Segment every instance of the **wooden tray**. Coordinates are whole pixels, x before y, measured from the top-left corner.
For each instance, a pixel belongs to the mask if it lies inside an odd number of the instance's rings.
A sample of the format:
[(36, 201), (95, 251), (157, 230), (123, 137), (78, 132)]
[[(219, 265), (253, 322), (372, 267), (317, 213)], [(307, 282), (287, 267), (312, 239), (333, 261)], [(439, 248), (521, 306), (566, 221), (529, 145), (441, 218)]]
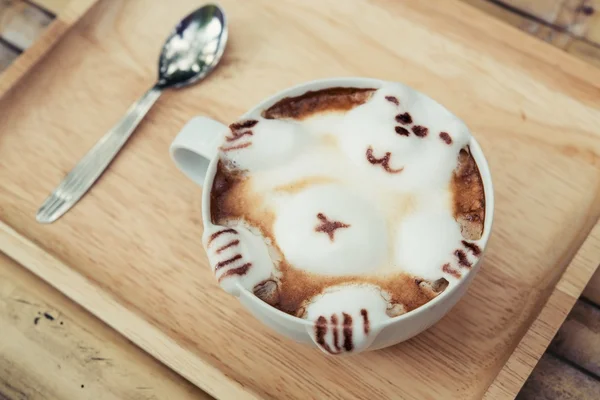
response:
[(19, 81), (30, 69), (34, 65), (55, 45), (70, 28), (74, 23), (78, 21), (97, 0), (70, 0), (61, 13), (56, 17), (43, 34), (38, 37), (32, 46), (31, 46), (22, 54), (4, 71), (0, 75), (0, 98)]
[[(110, 170), (74, 209), (52, 226), (38, 225), (34, 218), (37, 207), (75, 163), (155, 79), (158, 50), (175, 21), (199, 4), (190, 0), (149, 5), (144, 0), (100, 0), (41, 61), (0, 100), (0, 249), (71, 297), (153, 355), (214, 396), (221, 398), (482, 398), (503, 398), (515, 395), (597, 266), (600, 252), (600, 228), (595, 227), (600, 210), (600, 134), (600, 71), (458, 2), (403, 2), (386, 0), (330, 1), (222, 0), (230, 21), (230, 44), (222, 66), (202, 85), (164, 94)], [(187, 120), (198, 113), (229, 122), (264, 97), (288, 86), (315, 78), (351, 75), (369, 76), (406, 82), (444, 103), (471, 126), (489, 159), (496, 191), (496, 219), (487, 260), (465, 298), (441, 322), (423, 334), (393, 348), (346, 358), (332, 358), (273, 334), (254, 319), (216, 285), (201, 247), (200, 191), (175, 169), (168, 156), (168, 144)]]

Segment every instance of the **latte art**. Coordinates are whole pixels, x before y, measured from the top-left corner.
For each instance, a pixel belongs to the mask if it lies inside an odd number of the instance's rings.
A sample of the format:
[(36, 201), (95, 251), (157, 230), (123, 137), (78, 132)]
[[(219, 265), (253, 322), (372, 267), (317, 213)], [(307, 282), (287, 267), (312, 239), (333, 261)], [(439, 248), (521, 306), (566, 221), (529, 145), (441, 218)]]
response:
[(351, 88), (331, 88), (281, 100), (267, 109), (231, 125), (221, 142), (217, 170), (211, 190), (211, 219), (216, 228), (204, 234), (204, 243), (218, 282), (232, 294), (239, 284), (280, 311), (315, 322), (314, 339), (323, 350), (334, 354), (352, 350), (356, 340), (368, 340), (370, 330), (377, 322), (409, 312), (433, 299), (448, 287), (466, 276), (481, 255), (481, 238), (484, 226), (485, 205), (482, 179), (468, 146), (470, 134), (466, 126), (437, 103), (398, 84), (390, 84), (377, 89)]

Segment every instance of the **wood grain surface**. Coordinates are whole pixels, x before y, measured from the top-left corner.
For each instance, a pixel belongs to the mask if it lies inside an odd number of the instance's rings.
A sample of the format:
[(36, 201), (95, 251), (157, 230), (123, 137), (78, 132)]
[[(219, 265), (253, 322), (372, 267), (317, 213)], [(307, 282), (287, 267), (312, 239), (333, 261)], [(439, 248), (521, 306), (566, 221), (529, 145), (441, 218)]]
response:
[(139, 350), (136, 346), (92, 316), (79, 306), (5, 256), (0, 255), (0, 325), (1, 329), (0, 352), (0, 399), (58, 399), (62, 400), (103, 399), (206, 399), (211, 398), (159, 362)]
[[(29, 46), (27, 50), (11, 63), (9, 67), (0, 73), (0, 98), (9, 90), (39, 61), (45, 56), (69, 29), (97, 0), (76, 0), (69, 2), (43, 32), (37, 29), (33, 29), (28, 33), (36, 36), (35, 43), (24, 41)], [(10, 3), (10, 12), (6, 14), (2, 14), (3, 21), (0, 25), (5, 27), (11, 26), (12, 21), (23, 10), (29, 8), (21, 2), (16, 2), (9, 0), (0, 0), (8, 8)], [(13, 50), (20, 50), (16, 43), (7, 42)], [(27, 35), (21, 33), (18, 37)], [(7, 16), (11, 16), (10, 20)]]
[(600, 66), (600, 0), (462, 0), (526, 32), (531, 35), (547, 42), (593, 65)]
[[(163, 10), (159, 16), (144, 13), (141, 1), (119, 2), (106, 0), (92, 10), (31, 75), (31, 79), (0, 102), (0, 117), (8, 123), (0, 136), (0, 179), (10, 183), (0, 190), (0, 217), (20, 232), (16, 234), (4, 224), (0, 243), (11, 255), (70, 294), (154, 354), (213, 393), (224, 395), (228, 378), (240, 382), (249, 394), (272, 397), (328, 394), (389, 397), (447, 396), (480, 397), (535, 317), (575, 251), (597, 219), (598, 139), (591, 127), (598, 124), (598, 72), (458, 4), (442, 8), (424, 4), (358, 3), (346, 9), (345, 21), (355, 21), (360, 14), (371, 31), (356, 30), (345, 22), (329, 20), (315, 2), (278, 9), (266, 2), (242, 3), (228, 1), (233, 26), (246, 27), (243, 37), (234, 27), (224, 67), (200, 87), (165, 96), (128, 147), (128, 155), (119, 159), (94, 191), (59, 223), (43, 229), (33, 223), (34, 209), (59, 179), (154, 77), (154, 60), (163, 36), (189, 3)], [(313, 77), (360, 74), (404, 81), (440, 99), (469, 123), (489, 156), (497, 189), (497, 219), (488, 261), (467, 296), (448, 317), (424, 335), (389, 350), (358, 356), (354, 361), (329, 359), (271, 335), (214, 285), (198, 243), (200, 231), (198, 190), (175, 172), (165, 153), (169, 141), (188, 117), (200, 113), (228, 121), (272, 91)], [(594, 269), (587, 258), (569, 266), (552, 296), (558, 305), (576, 298)], [(163, 342), (145, 341), (159, 329), (176, 342), (168, 347), (184, 360), (159, 352)], [(132, 333), (131, 326), (147, 327), (119, 319), (124, 306), (155, 328)], [(265, 36), (265, 29), (243, 23), (255, 11), (272, 30), (280, 29), (280, 37)], [(15, 113), (24, 102), (32, 102), (39, 113), (19, 120)], [(212, 381), (189, 372), (212, 371), (211, 365), (226, 373)], [(140, 28), (145, 24), (127, 24), (134, 14), (156, 28), (151, 33)], [(342, 57), (367, 47), (370, 53), (364, 60)], [(382, 368), (381, 372), (360, 377), (362, 386), (353, 385), (364, 368)], [(102, 291), (97, 297), (74, 293), (82, 288)], [(24, 147), (39, 158), (33, 163), (24, 161)], [(33, 94), (42, 89), (56, 100), (40, 99)], [(428, 380), (432, 370), (440, 371), (435, 387)], [(137, 26), (128, 36), (120, 36), (122, 28)], [(392, 37), (404, 37), (403, 46), (395, 46)], [(118, 302), (107, 308), (107, 293)], [(70, 73), (56, 78), (66, 64)], [(63, 261), (47, 258), (47, 250)], [(69, 105), (82, 104), (74, 114)], [(300, 46), (291, 52), (289, 41)], [(280, 68), (284, 52), (286, 69)], [(382, 60), (374, 66), (368, 59)], [(308, 20), (311, 30), (302, 29)], [(243, 99), (236, 93), (250, 93)], [(544, 338), (536, 340), (544, 348)]]

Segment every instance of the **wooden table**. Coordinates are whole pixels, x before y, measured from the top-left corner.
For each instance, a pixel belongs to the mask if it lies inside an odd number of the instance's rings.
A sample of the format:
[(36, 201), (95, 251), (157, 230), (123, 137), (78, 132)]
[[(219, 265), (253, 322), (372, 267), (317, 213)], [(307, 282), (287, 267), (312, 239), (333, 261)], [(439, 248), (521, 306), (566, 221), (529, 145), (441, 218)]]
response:
[[(210, 398), (201, 391), (137, 348), (80, 307), (0, 253), (0, 399), (34, 399), (57, 398), (61, 399), (104, 398), (126, 399), (165, 398)], [(523, 399), (548, 399), (559, 398), (600, 399), (600, 273), (598, 271), (518, 396)], [(587, 62), (600, 66), (600, 0), (462, 0), (558, 47)], [(0, 72), (32, 44), (69, 0), (0, 0)]]

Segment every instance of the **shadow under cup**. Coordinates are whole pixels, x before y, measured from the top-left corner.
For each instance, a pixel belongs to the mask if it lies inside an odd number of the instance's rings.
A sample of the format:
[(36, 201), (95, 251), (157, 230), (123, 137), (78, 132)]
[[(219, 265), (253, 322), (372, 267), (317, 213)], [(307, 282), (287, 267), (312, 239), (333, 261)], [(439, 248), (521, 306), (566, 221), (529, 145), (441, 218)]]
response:
[[(494, 204), (493, 188), (488, 164), (477, 141), (472, 136), (468, 144), (471, 155), (477, 165), (484, 189), (485, 211), (483, 233), (479, 242), (482, 253), (469, 271), (433, 299), (413, 310), (395, 317), (369, 323), (361, 318), (361, 309), (346, 318), (346, 313), (341, 313), (334, 327), (329, 319), (325, 322), (300, 318), (286, 313), (258, 298), (253, 292), (245, 287), (241, 279), (218, 279), (223, 289), (239, 298), (241, 302), (255, 317), (275, 331), (296, 341), (315, 345), (327, 354), (347, 354), (387, 347), (406, 340), (427, 329), (441, 319), (457, 302), (464, 294), (480, 267), (492, 227)], [(272, 268), (273, 263), (263, 239), (245, 228), (215, 225), (211, 215), (211, 193), (220, 157), (218, 147), (230, 130), (225, 125), (199, 116), (186, 125), (171, 146), (171, 154), (178, 167), (196, 183), (203, 185), (202, 210), (204, 229), (203, 241), (213, 272), (221, 269), (224, 260), (216, 256), (216, 243), (222, 238), (235, 232), (247, 254), (251, 254), (251, 261), (238, 266), (241, 277), (252, 268)], [(363, 78), (342, 78), (313, 81), (287, 89), (269, 98), (242, 116), (240, 120), (254, 118), (284, 98), (300, 96), (306, 93), (331, 88), (368, 88), (379, 89), (390, 82)], [(446, 114), (453, 115), (438, 103), (419, 92), (403, 86), (408, 91), (424, 98), (434, 110), (443, 109)], [(348, 331), (350, 335), (350, 346), (346, 345)]]

